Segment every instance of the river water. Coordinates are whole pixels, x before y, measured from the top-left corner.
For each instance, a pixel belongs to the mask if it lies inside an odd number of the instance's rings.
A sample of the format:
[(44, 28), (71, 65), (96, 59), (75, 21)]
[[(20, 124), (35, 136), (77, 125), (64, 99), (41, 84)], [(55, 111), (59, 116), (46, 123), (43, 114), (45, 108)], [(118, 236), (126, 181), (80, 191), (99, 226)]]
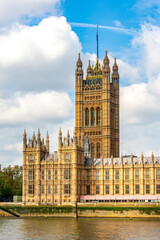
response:
[(106, 240), (128, 240), (132, 239), (141, 240), (145, 239), (149, 240), (153, 239), (156, 240), (160, 240), (160, 221), (144, 220), (134, 220), (116, 219), (94, 218), (79, 218), (78, 220), (74, 219), (66, 218), (61, 219), (59, 218), (56, 219), (52, 218), (43, 219), (39, 218), (13, 219), (15, 218), (0, 218), (0, 240), (33, 240), (43, 240), (41, 239), (50, 240)]

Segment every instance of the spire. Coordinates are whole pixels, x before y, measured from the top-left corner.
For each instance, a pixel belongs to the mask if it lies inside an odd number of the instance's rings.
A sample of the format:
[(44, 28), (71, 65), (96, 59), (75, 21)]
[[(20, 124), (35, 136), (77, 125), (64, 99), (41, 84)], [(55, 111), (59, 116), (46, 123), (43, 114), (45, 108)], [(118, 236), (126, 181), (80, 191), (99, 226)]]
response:
[(61, 147), (62, 145), (62, 133), (61, 128), (59, 128), (59, 132), (58, 143), (58, 147)]
[(49, 154), (49, 138), (48, 131), (47, 129), (46, 140), (46, 149)]
[(69, 129), (67, 132), (67, 144), (69, 147), (70, 142), (70, 138)]
[(92, 70), (93, 71), (90, 64), (90, 58), (89, 60), (89, 64), (87, 70), (87, 76), (92, 74)]
[(109, 59), (107, 53), (107, 49), (105, 52), (105, 57), (103, 61), (103, 68), (105, 68), (105, 69), (109, 67)]
[(40, 149), (41, 142), (40, 135), (40, 129), (38, 129), (37, 138), (37, 148)]
[(37, 138), (37, 140), (40, 139), (40, 129), (38, 129)]
[[(80, 57), (80, 53), (79, 51), (78, 58), (76, 66), (77, 64), (77, 68), (83, 68), (82, 67), (82, 62)], [(80, 69), (78, 69), (78, 70), (79, 70)]]
[(35, 131), (33, 129), (33, 133), (32, 140), (35, 140)]
[(27, 142), (26, 129), (24, 129), (23, 140), (23, 147), (26, 147)]
[(24, 129), (24, 133), (23, 136), (25, 140), (26, 138), (26, 129)]
[(116, 62), (116, 56), (114, 59), (113, 69), (112, 67), (113, 71), (118, 71), (118, 66)]

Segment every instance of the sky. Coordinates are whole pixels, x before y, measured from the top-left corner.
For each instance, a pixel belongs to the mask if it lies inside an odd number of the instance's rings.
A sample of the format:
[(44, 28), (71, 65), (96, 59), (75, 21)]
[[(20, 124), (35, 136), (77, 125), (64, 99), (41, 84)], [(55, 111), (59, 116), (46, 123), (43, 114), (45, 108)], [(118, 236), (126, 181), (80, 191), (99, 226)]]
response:
[(40, 128), (41, 136), (45, 137), (48, 129), (50, 140), (50, 152), (57, 150), (58, 134), (60, 126), (64, 135), (66, 135), (68, 128), (72, 136), (74, 127), (75, 69), (78, 53), (80, 51), (85, 74), (89, 57), (94, 64), (96, 57), (96, 25), (99, 24), (99, 57), (102, 62), (107, 48), (111, 69), (113, 64), (113, 60), (116, 55), (120, 76), (120, 152), (124, 154), (132, 154), (140, 156), (142, 152), (146, 156), (150, 156), (152, 152), (158, 157), (160, 153), (160, 29), (160, 0), (101, 0), (97, 1), (49, 0), (0, 0), (0, 154), (0, 164), (4, 167), (17, 164), (22, 165), (22, 141), (24, 128), (26, 129), (28, 138), (32, 138), (32, 133)]

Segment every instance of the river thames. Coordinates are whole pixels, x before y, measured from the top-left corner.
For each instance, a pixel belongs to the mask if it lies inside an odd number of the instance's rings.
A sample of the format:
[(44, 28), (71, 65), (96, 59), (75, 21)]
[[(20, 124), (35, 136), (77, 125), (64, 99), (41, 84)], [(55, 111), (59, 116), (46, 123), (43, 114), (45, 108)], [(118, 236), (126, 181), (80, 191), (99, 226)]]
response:
[(49, 219), (34, 218), (20, 219), (16, 219), (0, 218), (0, 239), (7, 240), (13, 240), (11, 239), (22, 240), (40, 240), (44, 239), (49, 240), (63, 240), (61, 239), (70, 240), (111, 240), (127, 240), (134, 239), (141, 240), (145, 239), (149, 240), (154, 239), (160, 240), (160, 221), (144, 220), (134, 220), (116, 219), (92, 218), (81, 218), (77, 220), (68, 218), (58, 219), (51, 218)]

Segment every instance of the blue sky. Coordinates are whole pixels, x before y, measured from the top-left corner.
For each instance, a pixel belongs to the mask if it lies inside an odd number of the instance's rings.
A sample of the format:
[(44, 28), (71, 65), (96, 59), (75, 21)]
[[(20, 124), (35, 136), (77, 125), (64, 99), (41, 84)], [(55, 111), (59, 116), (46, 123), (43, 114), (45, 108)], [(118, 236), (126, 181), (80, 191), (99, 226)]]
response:
[(100, 25), (99, 30), (99, 51), (100, 61), (102, 61), (107, 48), (112, 70), (113, 59), (116, 55), (120, 76), (120, 151), (127, 155), (133, 152), (137, 156), (143, 152), (147, 156), (153, 152), (160, 156), (160, 140), (159, 136), (160, 128), (160, 51), (160, 0), (100, 1), (46, 0), (13, 0), (0, 1), (0, 127), (0, 162), (2, 166), (18, 164), (22, 164), (22, 134), (25, 126), (29, 138), (34, 130), (41, 129), (41, 133), (44, 137), (48, 128), (50, 136), (50, 145), (51, 151), (57, 150), (58, 128), (62, 127), (63, 135), (70, 129), (72, 135), (74, 124), (74, 73), (78, 54), (80, 50), (85, 73), (89, 57), (94, 64), (96, 57), (96, 24)]
[[(133, 9), (133, 5), (135, 1), (87, 1), (87, 5), (85, 0), (79, 1), (72, 1), (70, 0), (63, 3), (62, 6), (63, 12), (66, 17), (68, 22), (88, 23), (91, 24), (109, 26), (117, 26), (115, 21), (119, 21), (124, 27), (129, 29), (132, 28), (137, 29), (139, 23), (136, 18), (135, 22), (135, 15), (137, 15)], [(99, 49), (100, 53), (100, 57), (104, 57), (104, 49), (107, 47), (110, 51), (118, 53), (120, 51), (129, 44), (131, 37), (126, 34), (120, 34), (109, 30), (99, 29), (99, 41), (100, 47)], [(96, 52), (95, 35), (95, 28), (86, 28), (72, 27), (79, 37), (83, 47), (83, 52)]]

